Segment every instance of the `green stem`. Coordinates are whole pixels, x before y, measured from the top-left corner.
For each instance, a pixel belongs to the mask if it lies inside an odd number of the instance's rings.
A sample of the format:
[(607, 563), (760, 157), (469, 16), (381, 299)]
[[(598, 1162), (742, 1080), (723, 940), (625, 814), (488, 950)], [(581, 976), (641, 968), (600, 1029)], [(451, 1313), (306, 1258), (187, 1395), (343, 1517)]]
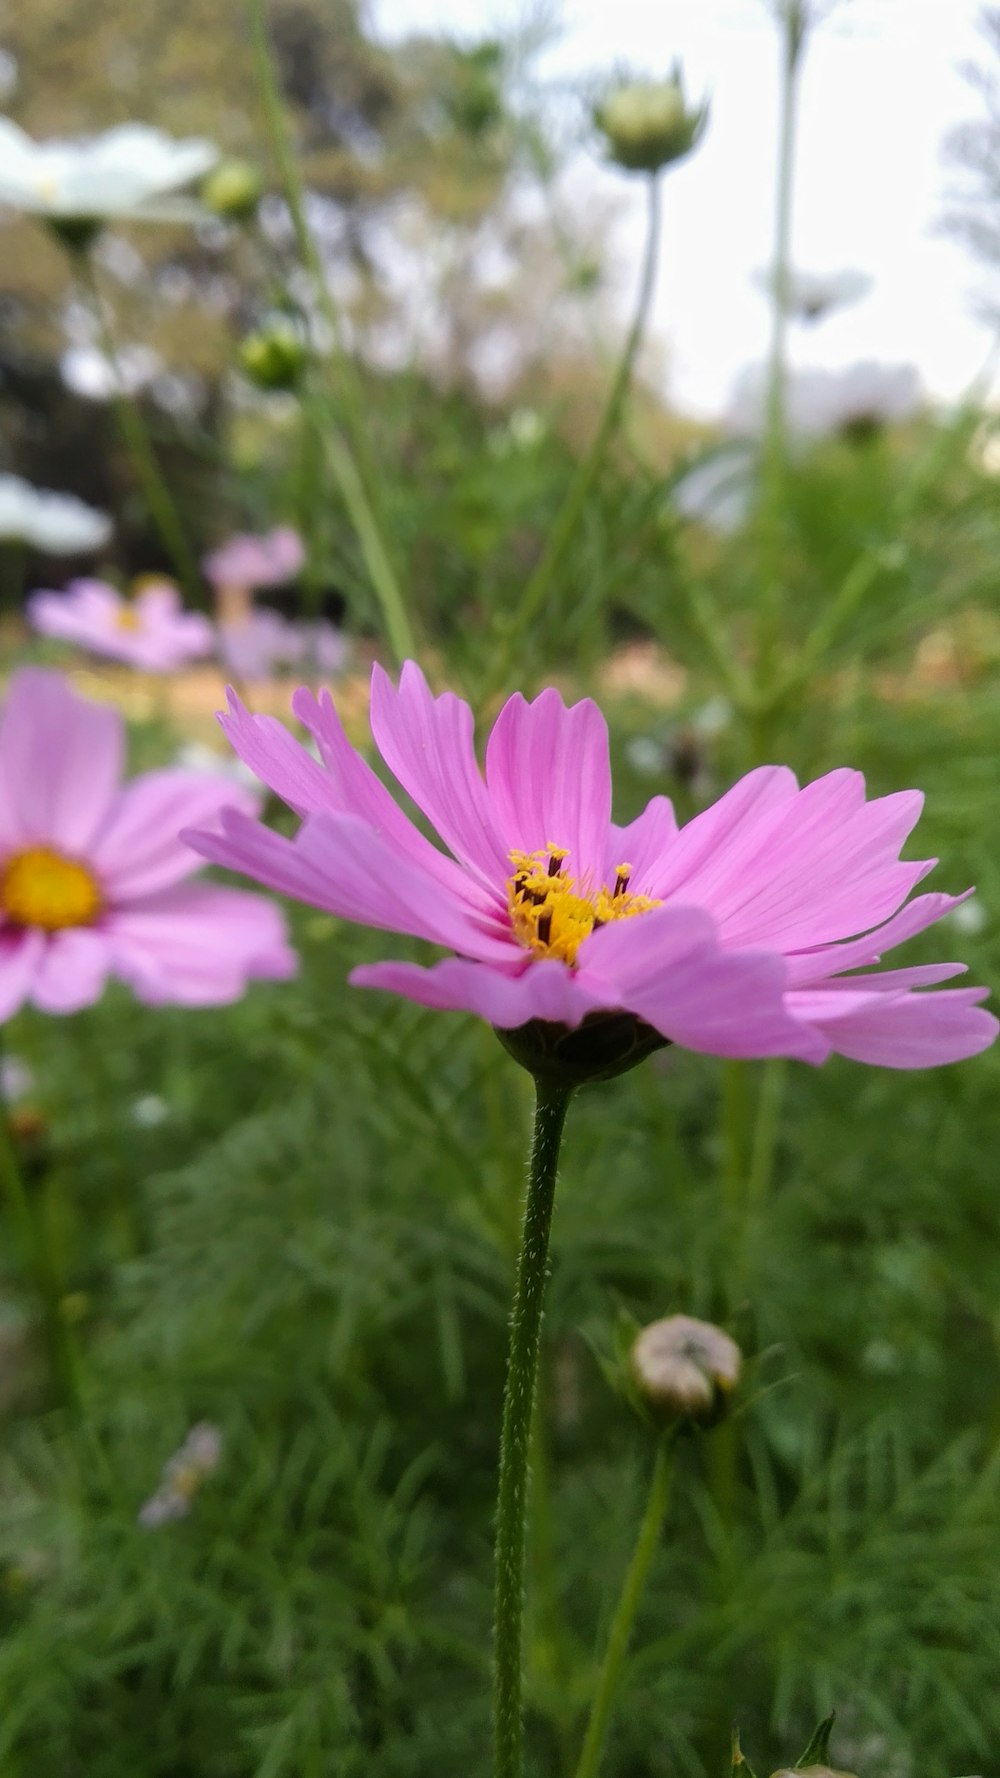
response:
[[(380, 485), (378, 470), (370, 444), (364, 396), (353, 357), (347, 352), (341, 315), (332, 295), (322, 258), (306, 213), (306, 190), (292, 138), (267, 29), (264, 0), (247, 0), (252, 48), (262, 106), (283, 193), (292, 223), (299, 255), (311, 279), (315, 295), (334, 342), (340, 362), (336, 389), (346, 402), (351, 433), (360, 459), (362, 472), (354, 470), (369, 506), (374, 508)], [(369, 522), (379, 528), (373, 510)], [(388, 550), (382, 542), (381, 551), (388, 561)]]
[(389, 642), (399, 663), (416, 655), (416, 644), (398, 582), (352, 455), (338, 432), (331, 428), (326, 437), (326, 447), (330, 464), (355, 531), (376, 597), (380, 606)]
[(760, 510), (758, 516), (760, 555), (760, 594), (757, 659), (757, 686), (765, 691), (772, 673), (780, 634), (781, 586), (785, 516), (787, 454), (785, 399), (787, 326), (789, 305), (791, 232), (798, 80), (805, 39), (804, 22), (797, 0), (790, 0), (782, 12), (783, 28), (774, 256), (772, 266), (772, 332), (768, 364)]
[(523, 1767), (522, 1722), (524, 1584), (527, 1500), (532, 1423), (558, 1157), (571, 1088), (539, 1078), (536, 1082), (535, 1124), (512, 1310), (501, 1435), (495, 1556), (494, 1690), (495, 1778), (521, 1778)]
[(786, 1064), (783, 1058), (774, 1057), (765, 1063), (754, 1125), (746, 1185), (746, 1203), (748, 1214), (752, 1214), (765, 1203), (771, 1186), (786, 1076)]
[(97, 326), (102, 351), (112, 373), (112, 399), (120, 431), (131, 458), (150, 514), (189, 600), (198, 603), (200, 583), (198, 569), (174, 500), (159, 467), (154, 449), (138, 402), (130, 397), (118, 373), (118, 359), (107, 307), (100, 290), (92, 256), (88, 249), (73, 254), (73, 262), (79, 272)]
[(675, 1444), (675, 1430), (662, 1436), (658, 1447), (646, 1506), (634, 1549), (614, 1615), (591, 1709), (576, 1778), (597, 1778), (611, 1713), (634, 1623), (661, 1537), (669, 1499)]
[(0, 1101), (0, 1170), (11, 1214), (22, 1249), (25, 1264), (32, 1276), (40, 1303), (52, 1374), (62, 1400), (75, 1414), (80, 1412), (80, 1396), (77, 1354), (62, 1306), (63, 1290), (43, 1221), (32, 1202), (23, 1178), (16, 1144), (4, 1102)]
[(651, 174), (648, 186), (648, 223), (643, 263), (635, 312), (597, 430), (586, 457), (579, 464), (542, 555), (523, 590), (519, 604), (510, 617), (502, 634), (496, 673), (498, 682), (510, 671), (518, 643), (543, 606), (571, 544), (621, 418), (637, 355), (646, 329), (655, 287), (661, 232), (661, 197), (659, 176)]

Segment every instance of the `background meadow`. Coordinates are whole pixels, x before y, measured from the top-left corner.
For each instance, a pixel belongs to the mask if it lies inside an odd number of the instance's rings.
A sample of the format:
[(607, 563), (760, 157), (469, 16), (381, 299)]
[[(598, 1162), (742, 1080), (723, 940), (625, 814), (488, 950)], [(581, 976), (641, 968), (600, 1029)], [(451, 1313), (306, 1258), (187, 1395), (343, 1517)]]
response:
[[(544, 30), (384, 44), (350, 0), (189, 0), (173, 7), (37, 0), (0, 13), (5, 110), (35, 137), (87, 134), (133, 118), (220, 145), (230, 190), (197, 183), (165, 220), (107, 225), (82, 257), (11, 201), (0, 227), (0, 474), (76, 496), (114, 522), (98, 543), (77, 548), (0, 510), (1, 666), (50, 663), (127, 718), (131, 769), (230, 761), (213, 720), (228, 672), (224, 652), (154, 675), (36, 632), (25, 618), (28, 595), (92, 574), (116, 586), (167, 573), (220, 626), (250, 620), (249, 592), (233, 613), (199, 564), (233, 534), (294, 528), (302, 565), (256, 594), (256, 608), (337, 634), (332, 666), (265, 655), (244, 678), (252, 708), (283, 715), (300, 678), (328, 683), (354, 742), (366, 746), (367, 669), (414, 646), (432, 682), (470, 697), (483, 728), (513, 686), (596, 695), (610, 720), (618, 821), (662, 791), (687, 819), (757, 762), (783, 760), (804, 780), (847, 762), (864, 770), (871, 795), (919, 785), (928, 796), (916, 853), (942, 861), (929, 887), (978, 892), (905, 962), (962, 956), (975, 982), (999, 981), (1000, 447), (985, 378), (948, 404), (873, 365), (820, 383), (787, 371), (795, 231), (771, 346), (771, 388), (712, 423), (673, 409), (614, 256), (614, 208), (574, 200), (561, 176), (570, 155), (614, 156), (593, 121), (610, 77), (546, 84), (535, 71)], [(531, 1113), (531, 1086), (483, 1025), (345, 986), (355, 963), (424, 951), (296, 906), (290, 913), (300, 972), (212, 1010), (142, 1006), (119, 987), (69, 1018), (23, 1010), (3, 1027), (4, 1176), (17, 1164), (43, 1234), (78, 1369), (80, 1414), (62, 1398), (14, 1215), (0, 1229), (0, 1778), (466, 1778), (488, 1770), (492, 1519), (505, 1335)], [(760, 1774), (791, 1762), (832, 1708), (836, 1764), (863, 1778), (951, 1778), (991, 1770), (1000, 1734), (1000, 1221), (998, 1053), (919, 1074), (828, 1064), (727, 1064), (668, 1047), (632, 1074), (579, 1095), (562, 1157), (533, 1479), (527, 1688), (530, 1778), (572, 1778), (605, 1630), (641, 1512), (651, 1439), (623, 1384), (627, 1329), (677, 1310), (723, 1323), (744, 1346), (747, 1378), (728, 1422), (682, 1444), (670, 1526), (639, 1617), (604, 1769), (614, 1778), (704, 1778), (728, 1772), (732, 1725)], [(994, 15), (959, 154), (965, 231), (990, 278), (997, 237)], [(774, 45), (822, 55), (825, 9), (773, 0)], [(180, 526), (181, 548), (140, 468), (125, 397)], [(629, 202), (654, 179), (617, 169)]]

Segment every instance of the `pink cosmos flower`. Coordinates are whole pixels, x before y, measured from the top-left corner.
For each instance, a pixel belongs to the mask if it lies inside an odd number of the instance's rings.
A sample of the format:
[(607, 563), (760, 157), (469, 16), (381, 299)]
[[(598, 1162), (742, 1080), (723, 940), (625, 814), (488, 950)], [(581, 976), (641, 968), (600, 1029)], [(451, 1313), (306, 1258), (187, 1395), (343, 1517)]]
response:
[(264, 535), (243, 534), (235, 536), (205, 558), (202, 565), (207, 578), (215, 586), (235, 586), (250, 590), (280, 585), (294, 578), (305, 561), (305, 550), (299, 534), (290, 526), (281, 526)]
[(372, 678), (371, 727), (385, 764), (438, 831), (447, 854), (422, 836), (346, 738), (329, 695), (297, 690), (292, 709), (318, 745), (320, 764), (273, 718), (250, 715), (232, 693), (223, 726), (238, 755), (303, 819), (293, 839), (276, 834), (243, 813), (223, 812), (220, 832), (187, 835), (203, 855), (339, 917), (429, 940), (452, 954), (427, 969), (411, 962), (383, 962), (353, 970), (352, 983), (389, 990), (436, 1008), (470, 1010), (507, 1032), (535, 1020), (573, 1029), (590, 1015), (625, 1011), (665, 1040), (725, 1057), (792, 1056), (818, 1065), (833, 1051), (866, 1062), (908, 1069), (959, 1060), (990, 1045), (998, 1022), (979, 1007), (984, 988), (923, 991), (964, 971), (948, 963), (872, 973), (883, 952), (928, 927), (963, 898), (936, 893), (905, 899), (934, 863), (901, 861), (898, 854), (922, 807), (921, 793), (907, 791), (866, 801), (862, 774), (841, 768), (801, 788), (790, 770), (774, 765), (753, 770), (712, 806), (679, 830), (669, 801), (657, 795), (627, 827), (613, 824), (607, 730), (597, 706), (587, 699), (567, 709), (553, 688), (528, 703), (518, 694), (503, 707), (488, 740), (484, 778), (474, 757), (472, 711), (451, 692), (434, 698), (417, 666), (406, 664), (397, 690), (377, 665)]
[(239, 680), (268, 679), (277, 671), (301, 663), (310, 663), (318, 673), (326, 675), (341, 671), (346, 658), (345, 638), (333, 625), (323, 622), (294, 624), (277, 612), (261, 608), (241, 618), (219, 620), (217, 632), (219, 658), (225, 668)]
[(144, 585), (134, 598), (126, 598), (111, 585), (91, 578), (72, 581), (65, 592), (39, 591), (30, 596), (27, 606), (28, 621), (39, 633), (66, 641), (148, 672), (170, 672), (211, 653), (214, 645), (214, 628), (204, 615), (183, 609), (177, 588), (167, 580)]
[(98, 999), (109, 975), (119, 978), (144, 1002), (207, 1005), (238, 1000), (250, 978), (286, 979), (296, 968), (279, 909), (257, 894), (190, 880), (201, 861), (176, 835), (187, 822), (214, 822), (227, 804), (249, 819), (259, 800), (226, 778), (179, 770), (152, 771), (121, 786), (125, 728), (117, 712), (79, 697), (58, 672), (26, 667), (13, 676), (0, 720), (0, 1022), (10, 1017), (26, 1000), (49, 1013), (70, 1013)]

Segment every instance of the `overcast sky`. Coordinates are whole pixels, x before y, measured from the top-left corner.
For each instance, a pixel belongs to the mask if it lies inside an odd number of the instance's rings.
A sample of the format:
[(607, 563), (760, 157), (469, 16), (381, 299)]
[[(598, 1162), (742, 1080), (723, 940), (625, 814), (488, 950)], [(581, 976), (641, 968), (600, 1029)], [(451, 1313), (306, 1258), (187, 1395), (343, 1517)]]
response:
[[(808, 271), (857, 266), (875, 279), (871, 296), (795, 340), (798, 362), (836, 366), (862, 358), (916, 362), (928, 390), (944, 399), (958, 394), (981, 368), (991, 339), (971, 312), (971, 298), (985, 276), (962, 247), (937, 232), (948, 174), (942, 160), (941, 143), (950, 127), (977, 115), (978, 101), (958, 71), (962, 60), (988, 57), (975, 26), (982, 0), (843, 0), (812, 38), (805, 63), (794, 218), (794, 261)], [(680, 57), (690, 93), (712, 98), (710, 129), (696, 155), (668, 175), (663, 267), (654, 326), (665, 351), (667, 392), (675, 402), (698, 413), (717, 413), (739, 368), (764, 353), (767, 325), (766, 308), (751, 275), (768, 261), (772, 228), (777, 92), (776, 32), (763, 0), (562, 0), (562, 37), (540, 65), (545, 72), (591, 74), (624, 59), (638, 70), (660, 73)], [(370, 0), (375, 28), (387, 39), (417, 28), (447, 28), (464, 37), (510, 25), (524, 16), (524, 0)], [(621, 194), (620, 252), (636, 261), (641, 243), (638, 193), (629, 177), (586, 166), (574, 174)]]

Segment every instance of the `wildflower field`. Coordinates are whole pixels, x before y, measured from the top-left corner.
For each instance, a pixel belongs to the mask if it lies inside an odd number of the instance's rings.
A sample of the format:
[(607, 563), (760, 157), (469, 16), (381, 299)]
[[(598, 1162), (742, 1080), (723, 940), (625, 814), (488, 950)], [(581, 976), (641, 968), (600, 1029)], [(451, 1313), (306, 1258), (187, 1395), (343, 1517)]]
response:
[[(995, 995), (1000, 971), (1000, 440), (987, 371), (956, 401), (931, 400), (910, 364), (809, 365), (808, 332), (869, 291), (864, 272), (807, 273), (795, 257), (796, 114), (803, 70), (832, 24), (820, 0), (760, 0), (773, 35), (778, 144), (774, 238), (761, 246), (771, 344), (712, 423), (671, 404), (649, 326), (671, 195), (711, 140), (714, 107), (674, 69), (633, 64), (567, 91), (535, 73), (543, 31), (384, 42), (350, 0), (198, 0), (137, 19), (124, 0), (0, 9), (0, 609), (0, 1778), (790, 1778), (987, 1778), (1000, 1745), (1000, 1075)], [(644, 215), (644, 243), (623, 319), (605, 218), (565, 181), (584, 156)], [(984, 74), (960, 155), (987, 260), (997, 93)], [(985, 15), (984, 59), (1000, 50), (1000, 14)]]

